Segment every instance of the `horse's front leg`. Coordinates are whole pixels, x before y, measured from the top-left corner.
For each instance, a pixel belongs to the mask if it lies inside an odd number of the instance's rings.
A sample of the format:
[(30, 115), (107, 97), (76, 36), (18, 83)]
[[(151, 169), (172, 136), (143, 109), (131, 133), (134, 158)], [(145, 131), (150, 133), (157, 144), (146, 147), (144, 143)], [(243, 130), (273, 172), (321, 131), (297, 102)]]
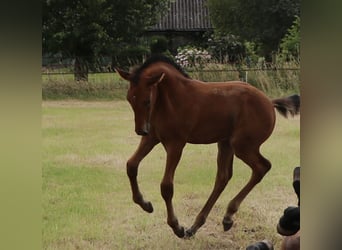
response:
[(133, 199), (134, 202), (138, 204), (147, 212), (152, 213), (153, 211), (153, 207), (151, 203), (144, 200), (143, 196), (140, 191), (137, 181), (137, 177), (139, 164), (144, 157), (152, 150), (155, 145), (159, 143), (159, 142), (154, 136), (150, 135), (142, 137), (139, 145), (136, 151), (132, 156), (127, 162), (127, 175), (128, 175), (131, 187)]
[(167, 212), (167, 221), (168, 225), (172, 228), (174, 232), (178, 237), (183, 238), (185, 234), (184, 227), (179, 226), (178, 220), (174, 212), (172, 201), (173, 193), (174, 191), (173, 186), (173, 182), (175, 170), (180, 160), (185, 143), (184, 144), (180, 144), (164, 145), (167, 153), (167, 158), (165, 171), (164, 176), (161, 183), (161, 193), (164, 200), (166, 204)]

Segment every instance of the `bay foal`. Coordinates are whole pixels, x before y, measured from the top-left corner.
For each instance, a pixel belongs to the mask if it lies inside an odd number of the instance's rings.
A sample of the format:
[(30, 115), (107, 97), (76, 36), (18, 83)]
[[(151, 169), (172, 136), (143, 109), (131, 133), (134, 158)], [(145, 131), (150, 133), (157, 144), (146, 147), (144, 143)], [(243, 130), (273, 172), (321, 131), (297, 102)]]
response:
[[(271, 168), (271, 163), (259, 153), (259, 149), (261, 145), (272, 133), (275, 123), (275, 107), (284, 117), (289, 113), (293, 115), (299, 113), (299, 101), (298, 96), (271, 100), (260, 91), (249, 84), (237, 81), (227, 82), (206, 83), (192, 79), (176, 64), (168, 58), (161, 56), (157, 56), (149, 59), (141, 66), (131, 73), (116, 69), (122, 78), (130, 82), (127, 98), (134, 112), (135, 120), (135, 132), (142, 137), (139, 146), (127, 163), (127, 174), (129, 178), (134, 202), (138, 204), (147, 212), (153, 212), (152, 203), (144, 199), (137, 182), (138, 166), (141, 161), (158, 143), (162, 143), (167, 155), (165, 171), (160, 185), (161, 193), (167, 207), (167, 222), (177, 236), (181, 238), (192, 236), (204, 224), (209, 213), (219, 196), (232, 176), (233, 155), (237, 156), (253, 170), (249, 181), (229, 203), (222, 222), (225, 231), (230, 229), (233, 224), (233, 216), (237, 211), (242, 201)], [(190, 228), (186, 230), (179, 223), (175, 214), (172, 202), (174, 190), (173, 181), (176, 168), (180, 160), (185, 143), (202, 144), (218, 143), (217, 172), (214, 188), (207, 201)]]

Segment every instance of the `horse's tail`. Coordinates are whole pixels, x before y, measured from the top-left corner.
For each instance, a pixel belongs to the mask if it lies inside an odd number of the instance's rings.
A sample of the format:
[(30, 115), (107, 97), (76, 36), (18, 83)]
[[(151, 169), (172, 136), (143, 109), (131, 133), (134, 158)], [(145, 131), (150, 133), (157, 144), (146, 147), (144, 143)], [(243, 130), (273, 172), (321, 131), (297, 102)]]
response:
[(296, 94), (288, 97), (283, 98), (273, 99), (272, 102), (274, 106), (281, 115), (287, 118), (288, 114), (288, 113), (292, 116), (293, 116), (299, 113), (300, 109), (300, 96)]

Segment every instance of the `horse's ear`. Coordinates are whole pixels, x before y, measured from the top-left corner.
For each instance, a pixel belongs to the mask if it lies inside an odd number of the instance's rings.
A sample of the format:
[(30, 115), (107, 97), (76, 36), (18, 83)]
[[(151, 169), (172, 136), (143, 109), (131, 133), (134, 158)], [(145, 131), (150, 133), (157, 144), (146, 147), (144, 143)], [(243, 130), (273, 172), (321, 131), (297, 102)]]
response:
[(152, 85), (160, 83), (164, 78), (165, 77), (165, 73), (161, 73), (160, 75), (152, 76), (147, 78), (147, 81), (148, 85)]
[(124, 79), (128, 81), (130, 81), (130, 78), (131, 74), (125, 71), (118, 68), (115, 68), (115, 71)]

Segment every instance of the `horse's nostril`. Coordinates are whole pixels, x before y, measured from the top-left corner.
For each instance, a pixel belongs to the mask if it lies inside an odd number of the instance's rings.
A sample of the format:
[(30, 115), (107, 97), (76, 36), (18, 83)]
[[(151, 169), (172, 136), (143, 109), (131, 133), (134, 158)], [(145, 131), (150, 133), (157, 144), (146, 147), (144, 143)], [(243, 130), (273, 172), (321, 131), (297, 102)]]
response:
[(140, 135), (141, 136), (145, 136), (149, 134), (150, 128), (150, 124), (149, 122), (145, 122), (143, 125), (143, 126), (138, 125), (138, 126), (135, 127), (135, 130), (136, 134)]
[(148, 135), (148, 131), (144, 130), (136, 130), (136, 134), (141, 136), (145, 136)]

